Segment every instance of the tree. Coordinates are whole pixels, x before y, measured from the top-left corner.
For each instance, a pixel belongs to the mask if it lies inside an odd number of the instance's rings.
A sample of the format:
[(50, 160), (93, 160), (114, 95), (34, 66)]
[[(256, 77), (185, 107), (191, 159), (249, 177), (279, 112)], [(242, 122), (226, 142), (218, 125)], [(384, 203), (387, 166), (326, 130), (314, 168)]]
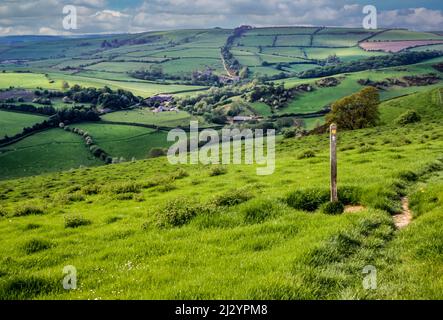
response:
[(379, 112), (378, 107), (380, 103), (380, 97), (377, 89), (373, 87), (368, 87), (355, 94), (344, 98), (336, 102), (332, 105), (331, 112), (327, 115), (326, 120), (328, 124), (334, 123), (338, 125), (339, 128), (346, 130), (352, 130), (365, 128), (375, 126), (379, 121)]
[(70, 87), (68, 82), (67, 81), (63, 81), (62, 84), (62, 90), (66, 90), (70, 88), (68, 87)]

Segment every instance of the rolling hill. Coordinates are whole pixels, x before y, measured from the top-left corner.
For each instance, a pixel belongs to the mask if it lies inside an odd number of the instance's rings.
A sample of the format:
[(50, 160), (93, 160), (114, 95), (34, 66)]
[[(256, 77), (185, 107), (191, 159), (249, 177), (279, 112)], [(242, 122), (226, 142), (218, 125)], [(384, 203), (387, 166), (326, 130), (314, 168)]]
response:
[[(442, 196), (442, 116), (441, 90), (434, 90), (384, 102), (380, 107), (385, 125), (376, 128), (339, 133), (340, 198), (361, 208), (361, 212), (332, 216), (313, 208), (303, 212), (295, 195), (303, 192), (328, 193), (328, 136), (320, 135), (285, 140), (277, 145), (277, 168), (274, 175), (261, 177), (255, 175), (254, 166), (232, 165), (214, 176), (212, 166), (173, 166), (161, 158), (94, 168), (85, 168), (30, 178), (2, 181), (0, 204), (0, 238), (4, 245), (0, 261), (0, 294), (1, 298), (74, 299), (233, 299), (330, 299), (441, 298), (441, 283), (433, 280), (442, 276), (439, 267), (442, 253), (440, 244)], [(409, 196), (414, 214), (412, 226), (397, 232), (391, 216), (400, 210), (400, 197)], [(59, 285), (63, 265), (76, 265), (80, 281), (79, 290), (65, 291)], [(361, 271), (367, 264), (376, 266), (380, 279), (378, 290), (368, 291), (361, 287)], [(422, 122), (399, 127), (393, 119), (409, 109), (412, 104), (422, 116)], [(314, 157), (302, 157), (310, 149)], [(400, 280), (405, 273), (408, 281)], [(177, 220), (168, 220), (176, 214)]]
[[(0, 242), (0, 299), (443, 299), (441, 224), (443, 208), (443, 54), (440, 34), (413, 32), (401, 29), (367, 30), (352, 28), (306, 27), (278, 27), (258, 28), (244, 26), (234, 29), (201, 29), (74, 37), (0, 37)], [(200, 128), (275, 129), (277, 133), (275, 174), (267, 176), (256, 176), (257, 165), (171, 165), (165, 156), (169, 130), (188, 127), (191, 121), (199, 121)], [(343, 214), (332, 214), (329, 201), (329, 137), (322, 126), (334, 103), (369, 86), (376, 88), (380, 96), (380, 121), (375, 127), (339, 132), (338, 149), (340, 206), (346, 206)], [(79, 279), (77, 290), (62, 290), (63, 267), (75, 265)], [(368, 265), (377, 268), (377, 291), (362, 288), (363, 271)], [(395, 222), (406, 217), (405, 229)], [(378, 52), (367, 49), (376, 44)]]

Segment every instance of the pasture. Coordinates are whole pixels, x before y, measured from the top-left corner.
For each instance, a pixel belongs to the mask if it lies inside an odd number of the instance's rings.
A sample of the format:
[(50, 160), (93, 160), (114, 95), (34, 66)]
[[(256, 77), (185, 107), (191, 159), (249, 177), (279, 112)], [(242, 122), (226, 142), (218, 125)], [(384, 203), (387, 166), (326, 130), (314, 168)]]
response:
[(128, 161), (134, 159), (148, 159), (150, 150), (157, 147), (166, 148), (173, 143), (167, 141), (167, 133), (147, 128), (127, 125), (117, 125), (94, 123), (75, 124), (74, 127), (82, 129), (90, 134), (96, 143), (98, 145), (114, 158), (122, 158)]
[(23, 128), (30, 127), (36, 123), (40, 123), (47, 119), (47, 117), (43, 116), (36, 115), (23, 113), (12, 112), (0, 110), (0, 140), (6, 135), (10, 137), (14, 136), (14, 135), (22, 132)]
[(102, 116), (102, 119), (106, 121), (122, 122), (133, 123), (139, 123), (143, 124), (169, 127), (184, 126), (189, 126), (189, 122), (192, 120), (202, 120), (191, 116), (189, 113), (183, 111), (175, 112), (176, 111), (155, 113), (147, 109), (136, 109), (136, 110), (113, 112)]
[[(381, 91), (380, 126), (347, 132), (339, 130), (339, 199), (346, 205), (357, 206), (361, 211), (334, 215), (326, 214), (325, 205), (329, 198), (329, 135), (323, 134), (292, 138), (277, 137), (275, 173), (268, 176), (257, 176), (256, 170), (260, 165), (171, 165), (165, 157), (151, 158), (151, 148), (168, 148), (167, 132), (134, 125), (187, 126), (190, 120), (200, 119), (200, 126), (207, 125), (201, 116), (193, 116), (183, 111), (154, 113), (146, 109), (131, 109), (102, 115), (103, 121), (70, 124), (88, 133), (95, 144), (114, 158), (116, 164), (106, 165), (94, 157), (79, 135), (56, 128), (37, 133), (0, 150), (0, 299), (393, 299), (442, 299), (441, 241), (443, 146), (443, 99), (441, 80), (429, 86), (389, 86)], [(287, 107), (277, 109), (277, 115), (316, 112), (336, 101), (361, 89), (360, 80), (380, 81), (435, 73), (442, 76), (432, 65), (443, 62), (441, 58), (419, 64), (335, 75), (340, 82), (336, 87), (322, 87), (316, 83), (319, 79), (300, 79), (294, 76), (298, 72), (329, 63), (326, 59), (335, 54), (344, 62), (387, 53), (367, 52), (358, 47), (358, 42), (378, 33), (368, 41), (438, 40), (443, 38), (433, 33), (312, 27), (283, 27), (279, 28), (252, 28), (234, 41), (230, 51), (241, 66), (249, 66), (249, 76), (239, 85), (218, 99), (209, 95), (219, 90), (164, 78), (148, 81), (132, 78), (128, 72), (156, 66), (166, 75), (190, 77), (193, 72), (213, 68), (216, 74), (225, 74), (219, 51), (233, 31), (229, 29), (159, 31), (137, 34), (98, 36), (85, 39), (66, 38), (29, 44), (13, 45), (0, 49), (0, 88), (19, 87), (31, 90), (39, 88), (61, 90), (62, 81), (87, 87), (124, 89), (142, 97), (168, 92), (178, 97), (208, 93), (204, 101), (190, 101), (189, 106), (200, 104), (205, 117), (241, 104), (240, 115), (258, 114), (269, 122), (274, 110), (263, 102), (245, 103), (249, 93), (241, 90), (257, 85), (267, 86), (257, 76), (278, 76), (283, 73), (293, 78), (275, 80), (289, 88), (308, 83), (316, 89), (309, 92), (298, 91)], [(13, 133), (46, 118), (27, 114), (0, 111), (0, 136)], [(401, 212), (402, 197), (408, 197), (413, 214), (412, 223), (404, 230), (396, 230), (392, 215)], [(363, 267), (375, 264), (380, 281), (377, 291), (362, 290)], [(66, 264), (75, 266), (78, 272), (78, 288), (72, 291), (62, 290), (63, 268)], [(398, 118), (415, 108), (421, 119), (415, 123), (399, 125)], [(305, 129), (312, 129), (324, 123), (324, 117), (304, 119)], [(65, 107), (58, 98), (53, 101), (57, 109)], [(15, 63), (4, 61), (10, 59), (26, 60)]]
[(73, 169), (77, 169), (81, 166), (88, 167), (104, 164), (92, 156), (84, 144), (83, 140), (74, 134), (65, 132), (60, 129), (52, 129), (47, 131), (41, 132), (28, 137), (21, 141), (9, 146), (0, 149), (0, 162), (2, 170), (0, 170), (0, 180), (16, 177), (22, 177), (36, 175)]
[[(0, 296), (5, 299), (295, 299), (321, 299), (440, 298), (442, 290), (441, 283), (434, 280), (442, 277), (438, 247), (425, 244), (436, 239), (441, 231), (441, 179), (438, 172), (442, 167), (436, 159), (441, 157), (443, 128), (431, 118), (441, 117), (441, 109), (439, 114), (427, 113), (424, 122), (403, 127), (391, 126), (340, 133), (340, 185), (361, 191), (358, 202), (365, 208), (357, 214), (327, 215), (318, 210), (308, 212), (293, 208), (288, 196), (295, 191), (327, 189), (329, 164), (328, 135), (285, 140), (277, 145), (277, 167), (274, 176), (255, 176), (255, 166), (229, 165), (223, 175), (211, 176), (212, 166), (172, 166), (163, 158), (72, 171), (26, 179), (3, 181), (0, 205), (7, 218), (0, 218), (0, 240), (5, 244), (0, 256)], [(397, 192), (410, 192), (417, 213), (409, 228), (399, 231), (395, 230), (389, 210), (397, 210), (399, 203)], [(381, 281), (378, 290), (367, 291), (362, 288), (362, 269), (369, 264), (375, 264)], [(78, 290), (63, 290), (60, 282), (64, 265), (75, 265), (79, 275)], [(195, 208), (190, 219), (163, 225), (165, 209), (179, 214), (183, 208)], [(417, 96), (421, 102), (428, 103), (434, 100), (435, 93)], [(297, 155), (311, 149), (316, 157), (303, 159)], [(422, 179), (417, 185), (410, 177), (412, 172)], [(437, 200), (431, 205), (424, 199), (437, 196)], [(21, 190), (27, 190), (26, 199)], [(26, 215), (22, 212), (39, 212)], [(406, 272), (406, 279), (400, 276)]]
[(43, 74), (33, 73), (11, 73), (0, 73), (0, 89), (6, 89), (11, 87), (27, 89), (35, 89), (39, 87), (46, 89), (61, 89), (61, 81), (55, 81), (47, 77)]

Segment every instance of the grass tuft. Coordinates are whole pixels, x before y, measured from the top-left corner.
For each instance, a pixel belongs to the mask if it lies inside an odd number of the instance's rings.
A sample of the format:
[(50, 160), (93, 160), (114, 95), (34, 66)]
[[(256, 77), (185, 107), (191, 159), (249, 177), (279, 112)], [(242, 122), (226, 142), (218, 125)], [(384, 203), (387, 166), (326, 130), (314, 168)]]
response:
[(344, 207), (343, 203), (339, 201), (335, 202), (328, 202), (323, 204), (320, 209), (322, 213), (327, 214), (334, 215), (341, 214), (343, 213), (345, 208)]
[(37, 239), (32, 239), (28, 241), (27, 241), (21, 246), (21, 250), (25, 253), (27, 254), (31, 254), (42, 251), (46, 250), (52, 247), (52, 245), (49, 241)]
[(213, 177), (216, 176), (225, 175), (228, 171), (227, 167), (223, 166), (215, 166), (211, 168), (209, 172), (209, 176)]
[(210, 203), (217, 207), (228, 207), (237, 205), (245, 202), (253, 198), (253, 195), (248, 191), (247, 190), (242, 188), (243, 189), (237, 189), (228, 191), (222, 194), (215, 196)]
[(246, 204), (239, 210), (243, 216), (246, 223), (250, 223), (252, 224), (257, 223), (261, 223), (265, 221), (278, 215), (280, 208), (276, 200), (274, 199), (254, 199)]
[(59, 293), (62, 287), (60, 281), (38, 277), (21, 277), (19, 276), (12, 279), (8, 279), (0, 285), (0, 297), (5, 300), (18, 300), (33, 299), (38, 297), (41, 295), (45, 295), (51, 293)]
[(66, 216), (64, 222), (65, 229), (66, 228), (78, 228), (78, 227), (90, 225), (92, 223), (90, 220), (86, 219), (80, 215), (74, 215), (70, 216)]
[(40, 215), (44, 214), (44, 210), (41, 206), (34, 204), (22, 204), (15, 208), (13, 215), (15, 217), (20, 217), (34, 215)]
[(297, 155), (297, 159), (301, 160), (302, 159), (314, 158), (316, 155), (314, 151), (309, 149), (310, 150), (306, 150)]
[(286, 198), (286, 203), (291, 207), (297, 210), (308, 211), (312, 212), (318, 209), (321, 205), (329, 200), (330, 196), (328, 189), (318, 188), (307, 188), (309, 189), (297, 190), (289, 194)]
[(177, 198), (168, 201), (165, 206), (161, 208), (157, 211), (156, 218), (156, 222), (157, 226), (162, 227), (179, 227), (184, 225), (191, 221), (192, 218), (199, 214), (208, 211), (202, 205), (194, 200), (181, 198)]

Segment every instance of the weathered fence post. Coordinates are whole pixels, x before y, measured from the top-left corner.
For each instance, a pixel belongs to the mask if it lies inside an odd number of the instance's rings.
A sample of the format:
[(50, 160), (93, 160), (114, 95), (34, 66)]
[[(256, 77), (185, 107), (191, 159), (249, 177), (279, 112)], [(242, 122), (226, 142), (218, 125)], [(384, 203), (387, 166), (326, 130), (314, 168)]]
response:
[(337, 127), (335, 124), (331, 124), (330, 129), (330, 164), (331, 182), (330, 180), (331, 186), (331, 202), (337, 202), (338, 200), (337, 185)]

